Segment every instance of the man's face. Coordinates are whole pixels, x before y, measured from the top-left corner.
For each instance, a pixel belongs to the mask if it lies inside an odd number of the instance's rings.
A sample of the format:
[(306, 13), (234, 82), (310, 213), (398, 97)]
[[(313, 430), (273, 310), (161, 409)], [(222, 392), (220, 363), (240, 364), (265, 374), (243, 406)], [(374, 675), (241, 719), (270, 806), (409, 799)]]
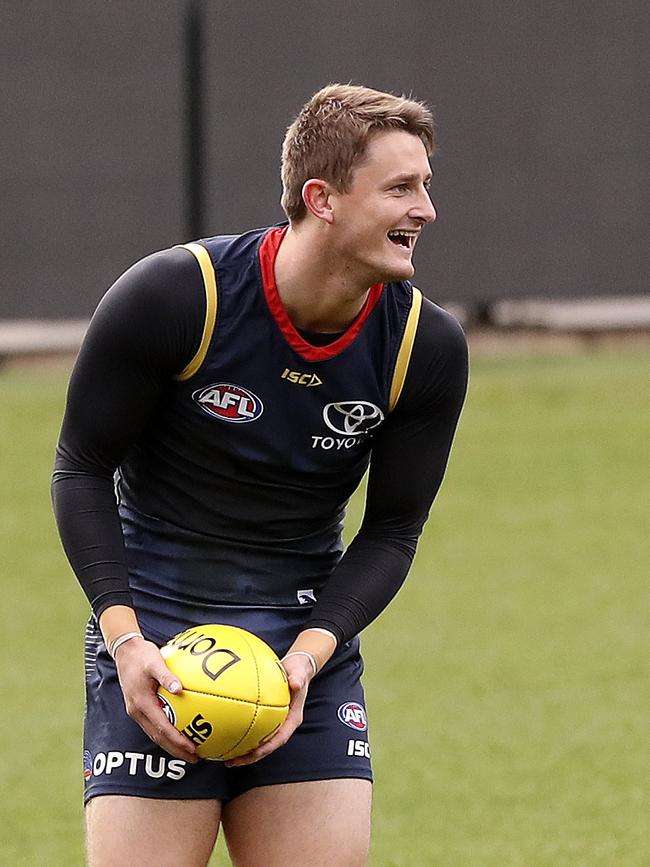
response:
[(352, 278), (371, 283), (410, 279), (414, 272), (412, 257), (415, 244), (424, 225), (436, 219), (436, 212), (428, 192), (431, 172), (425, 147), (418, 137), (404, 131), (393, 130), (375, 134), (370, 140), (364, 160), (354, 169), (351, 188), (348, 193), (334, 193), (330, 196), (333, 212), (332, 237), (338, 261), (346, 264)]

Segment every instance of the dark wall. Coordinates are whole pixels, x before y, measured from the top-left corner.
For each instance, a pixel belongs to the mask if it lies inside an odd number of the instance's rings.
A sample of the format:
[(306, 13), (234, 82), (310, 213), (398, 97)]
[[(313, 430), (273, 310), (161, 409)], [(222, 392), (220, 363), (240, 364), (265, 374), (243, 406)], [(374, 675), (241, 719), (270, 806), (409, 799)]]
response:
[[(398, 92), (411, 91), (434, 106), (439, 138), (433, 193), (440, 217), (419, 243), (417, 283), (434, 299), (474, 302), (506, 297), (642, 293), (648, 290), (648, 108), (642, 88), (650, 38), (650, 7), (645, 0), (574, 2), (428, 2), (424, 0), (357, 2), (217, 3), (203, 2), (205, 145), (203, 234), (231, 232), (280, 219), (279, 150), (284, 129), (309, 95), (327, 81), (352, 81)], [(10, 118), (8, 135), (1, 137), (8, 195), (3, 213), (0, 316), (87, 316), (106, 286), (136, 257), (188, 237), (183, 20), (189, 4), (143, 0), (138, 3), (87, 1), (62, 4), (24, 3), (10, 12), (9, 26), (0, 29), (4, 114)]]
[(0, 114), (3, 118), (0, 151), (3, 178), (0, 275), (0, 317), (73, 317), (89, 315), (108, 285), (132, 262), (148, 251), (171, 244), (183, 233), (183, 151), (182, 4), (168, 0), (140, 0), (136, 3), (69, 0), (65, 2), (24, 2), (4, 5), (0, 35)]

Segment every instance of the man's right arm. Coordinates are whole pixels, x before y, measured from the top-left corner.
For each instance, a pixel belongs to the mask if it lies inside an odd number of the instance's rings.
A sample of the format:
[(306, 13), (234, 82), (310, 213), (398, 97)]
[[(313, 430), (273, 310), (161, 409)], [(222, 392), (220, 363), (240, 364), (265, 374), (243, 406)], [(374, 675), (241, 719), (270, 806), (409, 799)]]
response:
[[(200, 342), (205, 312), (205, 297), (198, 263), (189, 251), (177, 248), (151, 255), (128, 270), (108, 291), (93, 317), (72, 374), (53, 475), (52, 496), (57, 524), (66, 555), (99, 621), (107, 648), (123, 635), (140, 631), (131, 599), (124, 545), (114, 490), (114, 471), (145, 427), (168, 381), (188, 364)], [(173, 679), (154, 645), (135, 639), (122, 644), (115, 654), (128, 711), (152, 738), (178, 757), (193, 761), (193, 752), (179, 733), (161, 719), (155, 700), (155, 682), (173, 687)]]
[(71, 376), (62, 428), (57, 448), (52, 490), (55, 514), (65, 551), (81, 585), (98, 617), (110, 605), (131, 605), (122, 535), (114, 492), (114, 472), (133, 443), (137, 441), (171, 376), (182, 370), (200, 342), (205, 303), (198, 263), (188, 251), (176, 248), (147, 257), (124, 273), (104, 296), (93, 317)]

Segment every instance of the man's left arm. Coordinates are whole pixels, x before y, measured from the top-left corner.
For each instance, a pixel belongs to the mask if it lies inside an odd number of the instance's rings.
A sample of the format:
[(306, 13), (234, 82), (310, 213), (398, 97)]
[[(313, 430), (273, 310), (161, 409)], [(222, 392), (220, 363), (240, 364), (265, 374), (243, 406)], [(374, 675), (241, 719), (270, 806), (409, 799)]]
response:
[(378, 433), (373, 444), (364, 517), (361, 527), (314, 606), (308, 626), (326, 629), (334, 633), (339, 645), (357, 634), (383, 611), (403, 584), (413, 559), (418, 539), (443, 479), (466, 392), (468, 376), (468, 357), (465, 336), (454, 318), (425, 300), (404, 388), (396, 407)]
[(322, 591), (303, 630), (297, 636), (283, 662), (288, 674), (293, 696), (289, 717), (273, 738), (245, 757), (232, 761), (234, 765), (257, 761), (286, 742), (302, 719), (302, 709), (310, 681), (329, 659), (339, 645), (356, 635), (385, 609), (403, 584), (413, 560), (418, 538), (443, 479), (466, 391), (468, 376), (467, 344), (463, 332), (454, 318), (425, 300), (404, 386), (396, 407), (375, 437), (373, 444), (364, 517), (361, 527)]

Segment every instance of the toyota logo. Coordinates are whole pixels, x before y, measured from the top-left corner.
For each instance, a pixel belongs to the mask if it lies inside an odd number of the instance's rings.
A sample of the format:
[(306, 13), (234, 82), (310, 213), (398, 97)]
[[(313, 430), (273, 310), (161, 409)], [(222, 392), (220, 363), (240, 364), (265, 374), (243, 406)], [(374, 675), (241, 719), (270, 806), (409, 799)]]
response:
[(364, 401), (346, 401), (335, 403), (330, 403), (325, 406), (323, 412), (324, 421), (331, 430), (347, 436), (365, 433), (379, 425), (384, 419), (384, 414), (381, 409), (372, 403)]

